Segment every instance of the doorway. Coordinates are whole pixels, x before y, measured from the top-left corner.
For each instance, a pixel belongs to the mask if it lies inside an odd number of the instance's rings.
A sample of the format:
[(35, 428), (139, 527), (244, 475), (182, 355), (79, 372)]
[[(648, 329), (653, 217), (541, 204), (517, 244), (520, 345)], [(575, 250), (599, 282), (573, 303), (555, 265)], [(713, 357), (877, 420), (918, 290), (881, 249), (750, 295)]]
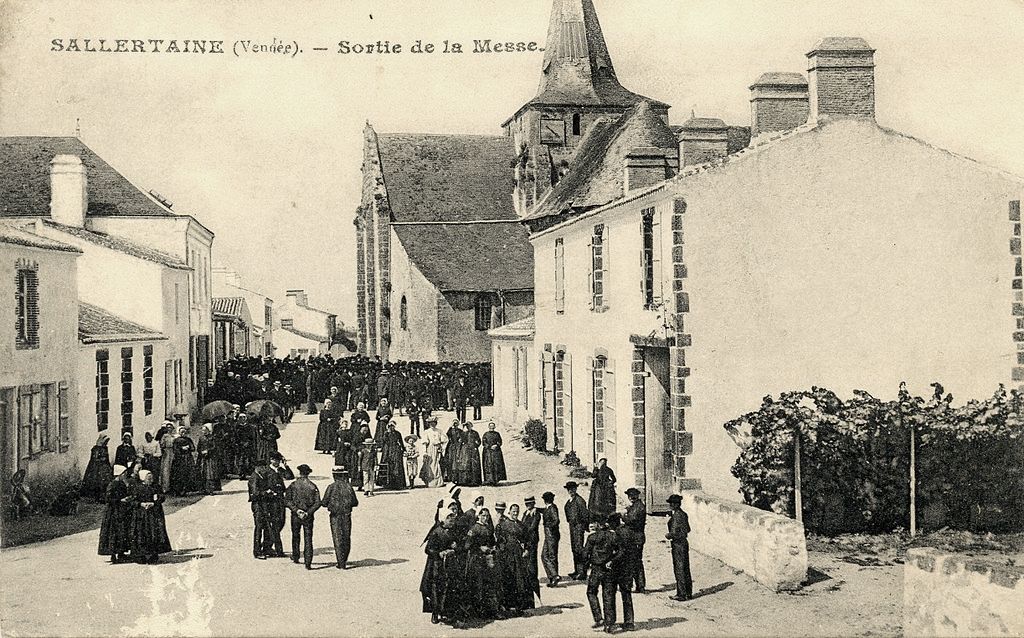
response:
[(668, 510), (666, 499), (673, 491), (672, 471), (673, 467), (673, 442), (670, 403), (669, 349), (665, 347), (645, 347), (641, 349), (643, 356), (645, 378), (644, 383), (644, 397), (645, 471), (646, 499), (649, 511), (660, 512)]

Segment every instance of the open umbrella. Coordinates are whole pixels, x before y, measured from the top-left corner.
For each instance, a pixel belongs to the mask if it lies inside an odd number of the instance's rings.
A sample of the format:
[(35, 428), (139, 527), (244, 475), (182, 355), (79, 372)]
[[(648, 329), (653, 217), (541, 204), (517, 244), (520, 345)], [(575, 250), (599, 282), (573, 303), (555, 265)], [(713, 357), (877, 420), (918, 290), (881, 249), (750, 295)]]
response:
[(205, 405), (202, 410), (202, 417), (204, 421), (212, 421), (216, 418), (224, 416), (232, 412), (233, 406), (229, 401), (223, 400), (216, 400)]
[(263, 417), (283, 417), (285, 413), (282, 407), (278, 404), (269, 400), (256, 400), (245, 405), (245, 412), (248, 414)]

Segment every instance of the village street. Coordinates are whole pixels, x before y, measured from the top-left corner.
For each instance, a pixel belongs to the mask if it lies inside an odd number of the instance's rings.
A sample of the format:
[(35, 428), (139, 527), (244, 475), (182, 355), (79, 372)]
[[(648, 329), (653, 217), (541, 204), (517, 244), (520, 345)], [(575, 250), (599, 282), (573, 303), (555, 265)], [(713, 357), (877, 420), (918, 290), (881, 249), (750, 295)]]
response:
[[(425, 558), (420, 544), (432, 522), (435, 505), (449, 491), (423, 488), (362, 499), (355, 511), (351, 571), (335, 570), (327, 515), (316, 517), (314, 571), (308, 571), (286, 559), (254, 560), (251, 555), (252, 521), (244, 482), (230, 481), (222, 492), (168, 515), (167, 521), (175, 553), (162, 556), (159, 566), (111, 565), (96, 553), (98, 530), (2, 551), (2, 633), (7, 636), (77, 635), (315, 636), (328, 635), (494, 635), (545, 636), (589, 634), (591, 622), (583, 582), (542, 589), (543, 600), (529, 617), (493, 622), (463, 630), (432, 624), (421, 607), (418, 585)], [(673, 589), (664, 518), (649, 518), (645, 561), (651, 593), (634, 596), (638, 632), (662, 635), (891, 635), (899, 633), (902, 604), (902, 566), (864, 567), (811, 555), (812, 583), (798, 594), (775, 594), (716, 561), (693, 553), (694, 600), (684, 604), (668, 600)], [(566, 469), (553, 458), (522, 449), (510, 428), (502, 428), (510, 482), (497, 488), (464, 489), (462, 501), (469, 504), (477, 493), (483, 494), (489, 507), (499, 498), (513, 503), (551, 489), (563, 505)], [(310, 452), (315, 433), (314, 417), (300, 415), (282, 432), (281, 448), (293, 468), (304, 461), (314, 469), (313, 478), (322, 490), (329, 484), (331, 456)], [(560, 566), (563, 575), (573, 569), (567, 531), (563, 531)], [(291, 545), (287, 526), (284, 535), (286, 552)]]

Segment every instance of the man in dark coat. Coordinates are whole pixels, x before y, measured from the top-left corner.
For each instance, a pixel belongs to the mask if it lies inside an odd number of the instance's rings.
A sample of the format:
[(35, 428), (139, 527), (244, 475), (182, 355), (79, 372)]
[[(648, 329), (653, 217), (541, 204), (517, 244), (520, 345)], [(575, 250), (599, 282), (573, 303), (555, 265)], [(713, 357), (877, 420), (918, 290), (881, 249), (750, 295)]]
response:
[(639, 489), (632, 487), (625, 491), (630, 503), (622, 517), (624, 533), (633, 542), (636, 560), (632, 563), (635, 569), (630, 578), (634, 585), (636, 593), (645, 593), (646, 580), (643, 562), (643, 550), (645, 543), (646, 507)]
[(570, 542), (574, 564), (574, 570), (568, 577), (578, 580), (586, 580), (586, 561), (584, 555), (584, 534), (591, 520), (586, 501), (577, 493), (578, 485), (575, 481), (568, 481), (564, 487), (570, 495), (564, 509), (565, 517), (569, 527), (570, 535)]
[(274, 502), (277, 498), (275, 487), (279, 478), (276, 472), (270, 468), (267, 459), (257, 459), (255, 469), (248, 482), (249, 499), (254, 519), (253, 550), (254, 557), (258, 559), (267, 559), (267, 547), (281, 546), (281, 541), (276, 523), (274, 519)]
[(609, 608), (611, 614), (610, 621), (612, 625), (615, 621), (615, 592), (619, 593), (622, 599), (623, 619), (622, 628), (627, 631), (634, 629), (634, 614), (631, 587), (637, 569), (638, 555), (632, 530), (622, 526), (622, 519), (620, 513), (612, 513), (608, 518), (608, 527), (610, 532), (614, 534), (616, 541), (616, 553), (611, 565), (610, 605), (606, 602), (605, 618), (606, 622), (605, 632), (609, 632)]
[(461, 422), (466, 422), (466, 408), (469, 397), (469, 389), (466, 385), (465, 377), (459, 376), (452, 390), (452, 397), (457, 419)]
[(496, 424), (492, 421), (488, 423), (488, 429), (481, 438), (482, 444), (482, 458), (483, 480), (484, 484), (494, 486), (507, 478), (505, 463), (502, 450), (502, 437), (496, 430)]
[(303, 544), (303, 553), (304, 563), (307, 570), (311, 569), (313, 554), (313, 539), (314, 517), (315, 511), (321, 507), (321, 497), (318, 487), (309, 479), (312, 469), (306, 464), (298, 465), (299, 478), (289, 485), (285, 493), (285, 504), (291, 512), (292, 562), (298, 563), (301, 533)]
[(325, 491), (320, 504), (330, 511), (330, 520), (332, 536), (336, 557), (338, 569), (348, 569), (347, 563), (351, 547), (351, 518), (352, 508), (358, 506), (358, 499), (348, 479), (348, 472), (341, 468), (336, 467), (333, 471), (334, 481)]
[(539, 529), (541, 521), (541, 511), (535, 508), (535, 499), (532, 495), (524, 499), (525, 510), (522, 517), (522, 524), (524, 528), (524, 543), (526, 554), (525, 559), (528, 577), (528, 584), (539, 596), (538, 563)]
[(542, 521), (545, 533), (543, 549), (541, 553), (541, 558), (548, 580), (547, 587), (556, 587), (561, 579), (558, 573), (558, 547), (560, 536), (560, 520), (558, 508), (554, 503), (554, 494), (546, 491), (542, 496), (545, 506), (542, 512)]
[(684, 601), (692, 600), (692, 579), (690, 569), (689, 556), (688, 535), (690, 528), (687, 515), (681, 508), (682, 497), (673, 493), (667, 500), (670, 506), (670, 517), (668, 523), (668, 533), (664, 536), (671, 541), (671, 551), (676, 582), (676, 595), (669, 597), (673, 600)]
[[(596, 528), (588, 537), (583, 550), (583, 555), (589, 569), (589, 576), (587, 582), (587, 596), (594, 622), (593, 628), (604, 627), (605, 632), (610, 633), (615, 622), (615, 584), (612, 565), (618, 551), (618, 542), (615, 535), (607, 529), (607, 523), (595, 523)], [(597, 597), (600, 589), (602, 598)]]

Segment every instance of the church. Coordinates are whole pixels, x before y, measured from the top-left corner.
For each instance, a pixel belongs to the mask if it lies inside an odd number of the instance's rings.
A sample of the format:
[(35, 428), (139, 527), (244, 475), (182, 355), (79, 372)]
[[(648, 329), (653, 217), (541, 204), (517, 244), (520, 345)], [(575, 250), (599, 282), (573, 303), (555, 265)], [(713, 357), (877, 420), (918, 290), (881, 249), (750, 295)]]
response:
[[(615, 148), (660, 147), (655, 161), (670, 162), (676, 134), (668, 127), (668, 105), (631, 92), (618, 81), (592, 0), (555, 0), (552, 8), (538, 93), (502, 123), (503, 135), (396, 134), (378, 132), (369, 123), (364, 130), (361, 201), (354, 221), (357, 231), (357, 307), (360, 354), (391, 360), (475, 362), (491, 360), (490, 330), (531, 317), (534, 309), (533, 252), (523, 220), (548, 197), (557, 196), (562, 179), (579, 181), (580, 175), (568, 175), (569, 164), (582, 152), (592, 159), (609, 154), (606, 146), (614, 142)], [(614, 193), (597, 187), (575, 203), (576, 207), (596, 206), (612, 200)], [(619, 125), (623, 114), (636, 112), (641, 104), (645, 105), (630, 127)], [(604, 134), (587, 145), (588, 132), (596, 126)]]

